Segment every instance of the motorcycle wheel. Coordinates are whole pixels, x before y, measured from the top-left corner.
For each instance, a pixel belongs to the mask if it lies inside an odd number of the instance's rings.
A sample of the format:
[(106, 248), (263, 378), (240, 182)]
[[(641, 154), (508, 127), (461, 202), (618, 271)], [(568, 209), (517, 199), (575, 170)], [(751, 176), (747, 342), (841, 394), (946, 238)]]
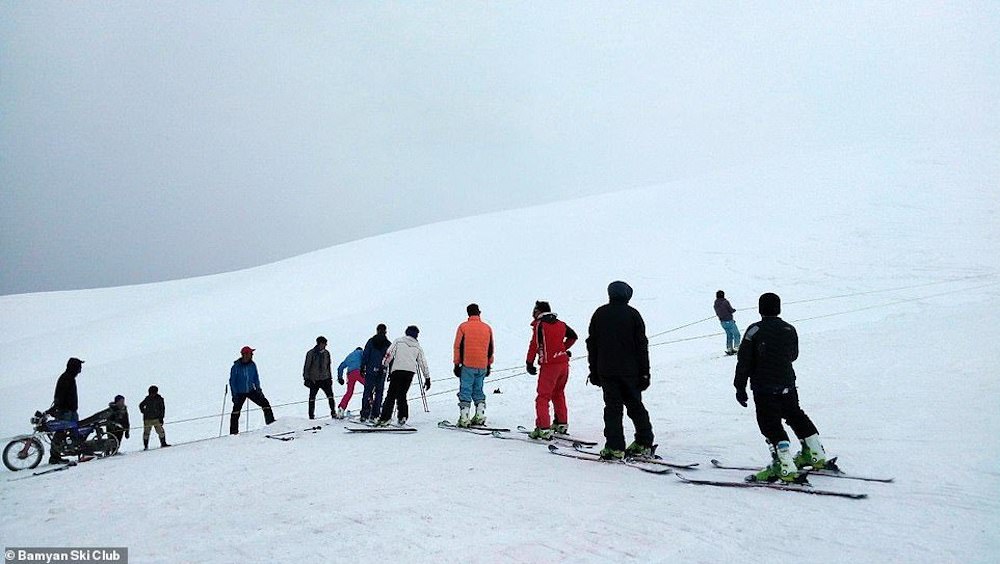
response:
[(116, 455), (115, 454), (119, 451), (120, 445), (116, 437), (110, 433), (103, 439), (104, 443), (104, 447), (100, 455), (104, 457)]
[(35, 437), (23, 437), (25, 438), (16, 439), (7, 444), (3, 451), (3, 463), (10, 471), (16, 471), (35, 468), (39, 465), (43, 457), (44, 452), (44, 448), (41, 442)]

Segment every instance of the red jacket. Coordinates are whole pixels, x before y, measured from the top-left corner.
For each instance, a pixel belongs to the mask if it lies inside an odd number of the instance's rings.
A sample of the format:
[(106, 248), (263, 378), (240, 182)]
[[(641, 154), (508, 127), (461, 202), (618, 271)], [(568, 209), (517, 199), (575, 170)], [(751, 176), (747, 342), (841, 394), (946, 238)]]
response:
[(541, 365), (549, 364), (568, 363), (569, 359), (568, 349), (577, 341), (578, 337), (574, 330), (562, 321), (557, 319), (556, 313), (545, 313), (531, 323), (532, 329), (532, 336), (527, 355), (527, 362), (534, 363), (536, 356)]

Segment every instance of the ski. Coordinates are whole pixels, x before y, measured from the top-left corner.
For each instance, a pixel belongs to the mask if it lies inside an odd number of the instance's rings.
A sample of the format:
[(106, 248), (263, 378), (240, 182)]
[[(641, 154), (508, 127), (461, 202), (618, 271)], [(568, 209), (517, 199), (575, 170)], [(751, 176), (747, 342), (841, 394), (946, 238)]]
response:
[(43, 470), (34, 472), (28, 475), (8, 479), (7, 481), (17, 481), (61, 471), (71, 468), (77, 465), (79, 463), (72, 461)]
[(633, 468), (648, 473), (662, 475), (672, 473), (672, 470), (668, 468), (649, 468), (642, 465), (642, 463), (630, 459), (612, 460), (601, 459), (596, 453), (587, 454), (577, 451), (562, 451), (559, 447), (550, 444), (548, 447), (550, 453), (560, 456), (582, 460), (605, 463), (606, 464), (619, 464)]
[(468, 429), (482, 431), (492, 432), (496, 431), (501, 432), (508, 432), (511, 430), (507, 428), (472, 425), (469, 427), (459, 427), (458, 425), (454, 424), (447, 420), (444, 420), (438, 423), (438, 427), (452, 427), (462, 429)]
[[(863, 481), (885, 483), (890, 483), (894, 482), (894, 478), (879, 478), (864, 476), (857, 476), (848, 474), (839, 469), (835, 463), (837, 459), (834, 457), (827, 462), (827, 467), (823, 469), (809, 469), (809, 476), (822, 476)], [(716, 469), (757, 471), (762, 467), (736, 466), (731, 466), (725, 465), (715, 458), (710, 461)]]
[(295, 437), (280, 436), (274, 435), (265, 435), (265, 438), (278, 440), (283, 441), (291, 441), (295, 439)]
[(694, 479), (688, 478), (679, 473), (674, 474), (685, 483), (700, 485), (705, 485), (722, 487), (743, 488), (766, 488), (817, 495), (840, 497), (850, 499), (864, 499), (868, 497), (867, 494), (860, 494), (814, 488), (811, 484), (788, 484), (773, 482), (755, 482), (737, 481)]
[(284, 441), (289, 441), (294, 440), (295, 437), (288, 436), (296, 433), (303, 432), (307, 432), (311, 431), (314, 432), (318, 431), (322, 429), (322, 426), (315, 426), (300, 430), (293, 430), (277, 433), (269, 434), (265, 435), (266, 438)]
[(500, 432), (476, 428), (467, 428), (459, 427), (445, 420), (438, 423), (439, 428), (465, 432), (478, 435), (485, 436), (491, 435), (495, 432)]
[[(573, 444), (578, 444), (588, 446), (597, 446), (597, 442), (575, 437), (567, 434), (553, 433), (552, 438), (561, 440)], [(523, 426), (518, 426), (517, 429), (519, 433), (529, 434), (533, 431)]]
[(384, 427), (354, 427), (344, 426), (345, 430), (356, 433), (409, 433), (416, 432), (417, 428), (409, 427), (386, 426)]
[(515, 434), (506, 434), (498, 431), (494, 431), (490, 434), (495, 438), (507, 440), (516, 440), (530, 443), (547, 445), (552, 444), (548, 441), (543, 439), (534, 439), (528, 436), (519, 433)]
[[(693, 469), (700, 465), (697, 463), (693, 463), (683, 464), (664, 461), (661, 457), (655, 455), (652, 457), (637, 456), (627, 457), (631, 461), (649, 464), (660, 465), (677, 469)], [(575, 450), (584, 454), (593, 454), (592, 452), (581, 449), (585, 446), (577, 444), (578, 445), (574, 445)]]

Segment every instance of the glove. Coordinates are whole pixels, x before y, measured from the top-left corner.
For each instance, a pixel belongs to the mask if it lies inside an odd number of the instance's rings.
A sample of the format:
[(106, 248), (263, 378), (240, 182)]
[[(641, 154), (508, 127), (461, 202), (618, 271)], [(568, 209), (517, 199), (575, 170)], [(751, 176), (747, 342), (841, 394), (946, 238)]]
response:
[(460, 377), (461, 375), (462, 366), (459, 364), (455, 364), (454, 367), (453, 372), (456, 377)]
[(532, 362), (530, 362), (530, 361), (526, 363), (526, 370), (529, 375), (536, 375), (537, 373), (537, 369)]
[(596, 373), (592, 372), (588, 375), (588, 381), (589, 379), (590, 383), (598, 387), (601, 387), (602, 385), (600, 377), (596, 374)]
[(640, 377), (639, 388), (638, 386), (639, 392), (647, 390), (650, 384), (650, 377), (648, 374)]
[(337, 380), (339, 385), (344, 385), (344, 380), (342, 377), (338, 377), (338, 379)]
[(487, 366), (486, 371), (486, 376), (489, 376), (491, 372), (491, 366)]
[(124, 434), (124, 436), (126, 439), (130, 438), (130, 434), (128, 430), (126, 430)]
[(571, 351), (570, 350), (566, 350), (565, 353), (567, 357), (572, 357)]
[(431, 387), (431, 382), (430, 378), (426, 378), (424, 382), (424, 389), (429, 391)]
[(745, 389), (737, 389), (736, 394), (736, 399), (739, 404), (744, 407), (747, 407), (748, 403), (748, 397), (747, 393)]
[(159, 421), (160, 425), (163, 425), (164, 424), (164, 420), (161, 418)]

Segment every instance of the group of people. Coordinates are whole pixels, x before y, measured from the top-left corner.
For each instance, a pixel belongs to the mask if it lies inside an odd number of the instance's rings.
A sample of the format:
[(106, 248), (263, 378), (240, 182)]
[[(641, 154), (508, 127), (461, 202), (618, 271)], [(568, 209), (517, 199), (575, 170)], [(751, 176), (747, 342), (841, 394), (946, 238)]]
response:
[[(55, 389), (53, 403), (46, 413), (59, 420), (66, 421), (82, 426), (86, 426), (100, 422), (108, 422), (108, 433), (113, 436), (120, 446), (125, 439), (130, 438), (130, 420), (124, 395), (116, 395), (106, 408), (81, 420), (78, 411), (78, 391), (76, 378), (82, 373), (84, 361), (75, 357), (68, 360), (65, 371), (59, 376)], [(148, 395), (139, 404), (140, 411), (143, 415), (143, 440), (144, 450), (148, 450), (151, 431), (155, 429), (162, 447), (169, 447), (163, 427), (165, 412), (164, 399), (159, 395), (157, 386), (153, 385), (148, 388)], [(51, 443), (49, 464), (61, 464), (67, 462), (59, 449), (66, 432), (59, 431)]]
[[(761, 320), (749, 326), (742, 339), (733, 317), (735, 310), (719, 289), (713, 306), (726, 335), (726, 353), (738, 355), (734, 381), (736, 400), (745, 408), (748, 404), (747, 384), (753, 392), (757, 423), (768, 444), (773, 461), (754, 476), (761, 481), (795, 481), (800, 467), (823, 468), (827, 457), (816, 427), (799, 405), (792, 364), (798, 357), (798, 338), (794, 327), (780, 318), (781, 302), (776, 293), (761, 294), (758, 305)], [(630, 303), (634, 290), (622, 280), (608, 285), (608, 303), (597, 308), (590, 319), (586, 341), (589, 369), (588, 382), (602, 389), (604, 404), (604, 434), (606, 441), (599, 455), (605, 459), (650, 456), (654, 451), (654, 432), (641, 395), (651, 384), (648, 342), (643, 317)], [(303, 368), (303, 384), (309, 389), (308, 416), (315, 419), (315, 398), (321, 389), (327, 396), (332, 418), (343, 418), (357, 382), (363, 384), (361, 421), (379, 426), (388, 425), (395, 410), (398, 424), (405, 424), (408, 417), (407, 394), (415, 377), (425, 390), (430, 390), (431, 380), (425, 354), (418, 341), (419, 329), (411, 324), (403, 336), (390, 343), (385, 325), (380, 323), (364, 347), (356, 347), (337, 368), (337, 382), (343, 385), (346, 370), (348, 391), (336, 406), (332, 388), (332, 363), (325, 336), (316, 337), (316, 345), (307, 352)], [(577, 333), (556, 315), (548, 301), (536, 301), (532, 310), (531, 333), (526, 356), (526, 373), (537, 377), (533, 439), (545, 440), (568, 432), (569, 421), (565, 394), (572, 348), (578, 339)], [(458, 403), (460, 428), (486, 425), (485, 378), (490, 375), (495, 353), (492, 328), (482, 320), (478, 303), (466, 306), (467, 319), (457, 327), (453, 348), (454, 374), (459, 380)], [(229, 388), (232, 394), (231, 434), (237, 434), (240, 411), (248, 399), (262, 408), (266, 425), (275, 420), (271, 406), (261, 390), (259, 375), (253, 359), (254, 349), (246, 345), (230, 370)], [(76, 420), (76, 377), (83, 363), (73, 357), (58, 382), (51, 412), (60, 418)], [(144, 448), (148, 448), (149, 429), (156, 428), (162, 446), (167, 446), (163, 429), (163, 400), (152, 385), (149, 396), (139, 405), (144, 414)], [(124, 437), (128, 439), (128, 419), (122, 395), (108, 406), (122, 422)], [(786, 421), (801, 441), (801, 449), (794, 457), (782, 422)], [(626, 446), (622, 415), (627, 414), (635, 428), (634, 440)]]

